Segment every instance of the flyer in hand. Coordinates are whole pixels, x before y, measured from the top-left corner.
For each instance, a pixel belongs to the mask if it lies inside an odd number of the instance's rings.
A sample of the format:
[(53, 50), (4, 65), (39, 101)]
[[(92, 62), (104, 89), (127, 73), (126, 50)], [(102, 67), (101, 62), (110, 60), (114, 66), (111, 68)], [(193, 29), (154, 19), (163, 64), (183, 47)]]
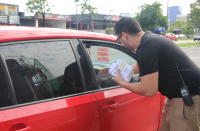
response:
[(124, 80), (125, 81), (129, 83), (134, 74), (133, 69), (134, 68), (130, 65), (126, 63), (119, 59), (118, 60), (116, 63), (112, 63), (112, 64), (109, 71), (107, 72), (110, 73), (112, 75), (117, 77), (117, 69), (121, 70), (120, 71), (120, 73)]

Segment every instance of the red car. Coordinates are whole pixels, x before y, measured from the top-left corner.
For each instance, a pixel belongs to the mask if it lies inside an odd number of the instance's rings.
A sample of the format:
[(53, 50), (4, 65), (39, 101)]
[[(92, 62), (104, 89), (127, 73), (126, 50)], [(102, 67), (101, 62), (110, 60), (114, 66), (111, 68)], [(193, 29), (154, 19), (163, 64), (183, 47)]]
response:
[(163, 35), (161, 35), (169, 39), (177, 41), (177, 37), (172, 33), (167, 33)]
[[(116, 62), (118, 58), (130, 64), (136, 63), (136, 54), (126, 49), (117, 43), (115, 37), (103, 34), (80, 31), (61, 29), (35, 28), (20, 27), (1, 27), (0, 30), (0, 116), (0, 131), (90, 131), (157, 131), (159, 129), (165, 97), (158, 92), (153, 98), (146, 97), (135, 94), (113, 82), (112, 76), (100, 74), (99, 69), (110, 66), (112, 62)], [(131, 83), (137, 83), (141, 80), (138, 75), (134, 75)]]

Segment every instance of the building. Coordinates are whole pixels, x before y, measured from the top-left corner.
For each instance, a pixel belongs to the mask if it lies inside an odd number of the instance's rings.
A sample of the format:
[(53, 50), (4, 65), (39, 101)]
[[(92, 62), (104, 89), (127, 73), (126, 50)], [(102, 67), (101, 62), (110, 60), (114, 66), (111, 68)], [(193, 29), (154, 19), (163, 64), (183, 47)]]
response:
[[(67, 15), (58, 14), (54, 14), (46, 13), (45, 16), (45, 27), (60, 28), (66, 28), (66, 24), (71, 24), (71, 16)], [(43, 21), (43, 19), (42, 14), (38, 14), (38, 26), (41, 27), (42, 27)]]
[(15, 26), (20, 25), (20, 22), (18, 14), (19, 12), (19, 6), (17, 5), (2, 3), (0, 3), (0, 25), (3, 26), (3, 25), (10, 26), (10, 25)]
[[(97, 14), (97, 17), (94, 17), (93, 22), (92, 20), (92, 25), (94, 28), (94, 32), (104, 33), (109, 34), (113, 34), (113, 31), (107, 30), (109, 27), (112, 28), (113, 28), (116, 23), (116, 22), (120, 20), (120, 16), (111, 15)], [(68, 25), (67, 23), (67, 28), (71, 27), (72, 28), (77, 29), (77, 23), (78, 25), (78, 30), (92, 31), (91, 30), (91, 25), (90, 27), (91, 23), (90, 18), (88, 14), (83, 15), (79, 14), (75, 15), (71, 15), (71, 25)]]
[(33, 16), (29, 17), (30, 16), (26, 17), (24, 13), (25, 12), (19, 12), (20, 22), (20, 26), (25, 26), (38, 27), (38, 26), (37, 22), (38, 23), (37, 17)]
[(177, 15), (181, 15), (182, 13), (182, 7), (180, 6), (170, 6), (172, 7), (168, 7), (168, 16), (169, 26), (170, 26), (178, 19), (177, 16)]
[(184, 15), (177, 15), (177, 20), (187, 22), (187, 19), (188, 15), (186, 14), (182, 14)]
[(121, 18), (128, 17), (134, 18), (136, 15), (133, 13), (121, 13), (120, 16)]

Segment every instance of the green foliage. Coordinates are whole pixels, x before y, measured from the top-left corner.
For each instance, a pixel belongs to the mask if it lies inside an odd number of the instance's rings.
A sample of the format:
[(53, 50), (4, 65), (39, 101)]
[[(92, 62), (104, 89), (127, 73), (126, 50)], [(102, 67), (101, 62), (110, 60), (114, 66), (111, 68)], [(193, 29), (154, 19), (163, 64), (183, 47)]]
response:
[(186, 26), (187, 23), (183, 21), (175, 21), (177, 22), (173, 23), (169, 30), (166, 32), (171, 33), (173, 33), (173, 30), (176, 28), (182, 29), (182, 27)]
[(179, 47), (187, 47), (196, 46), (200, 46), (200, 45), (199, 41), (198, 43), (190, 43), (182, 44), (178, 44)]
[[(50, 4), (47, 0), (28, 0), (28, 2), (26, 4), (26, 9), (27, 13), (34, 13), (36, 17), (37, 15), (38, 17), (38, 13), (41, 13), (43, 17), (43, 19), (46, 12), (52, 13), (51, 12), (51, 8), (55, 6), (53, 5), (52, 7)], [(44, 27), (44, 23), (43, 21), (43, 25)], [(44, 22), (44, 19), (43, 20)]]
[(175, 27), (173, 26), (171, 26), (169, 30), (166, 31), (169, 33), (173, 33), (173, 31)]
[(187, 38), (192, 37), (193, 36), (195, 32), (194, 31), (194, 26), (190, 24), (185, 25), (187, 26), (182, 27), (183, 34), (187, 36)]
[(37, 16), (38, 13), (42, 13), (42, 14), (46, 12), (51, 12), (51, 8), (55, 5), (51, 6), (50, 7), (50, 3), (46, 0), (29, 0), (26, 4), (27, 8), (26, 6), (26, 11), (29, 13), (33, 13)]
[(167, 17), (163, 16), (161, 7), (162, 5), (162, 4), (156, 1), (151, 5), (149, 4), (145, 4), (139, 7), (140, 10), (141, 8), (141, 12), (140, 13), (136, 13), (136, 15), (135, 19), (140, 23), (141, 27), (144, 31), (151, 30), (149, 31), (153, 31), (159, 27), (165, 27), (167, 30), (168, 26), (168, 22)]
[(187, 22), (181, 21), (177, 21), (175, 22), (171, 25), (175, 28), (179, 28), (180, 29), (187, 24), (185, 23)]
[(191, 3), (190, 6), (190, 12), (188, 16), (188, 19), (189, 23), (193, 24), (195, 27), (196, 28), (200, 29), (200, 14), (199, 16), (200, 12), (200, 0), (197, 0), (197, 2)]
[[(87, 0), (82, 3), (78, 5), (81, 6), (81, 14), (83, 15), (87, 13), (88, 13), (88, 14), (90, 18), (91, 23), (91, 27), (92, 31), (94, 30), (92, 24), (92, 19), (93, 21), (94, 17), (97, 17), (98, 12), (98, 8), (97, 7), (93, 7), (89, 4), (88, 3), (87, 4), (88, 0)], [(80, 0), (75, 0), (75, 2), (78, 2)]]

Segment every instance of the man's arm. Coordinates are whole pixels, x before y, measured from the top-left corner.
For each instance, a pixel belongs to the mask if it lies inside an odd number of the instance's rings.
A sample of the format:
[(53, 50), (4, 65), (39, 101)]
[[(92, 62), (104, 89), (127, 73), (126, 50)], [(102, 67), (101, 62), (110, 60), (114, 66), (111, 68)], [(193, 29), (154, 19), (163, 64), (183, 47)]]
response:
[(138, 63), (130, 65), (134, 67), (133, 72), (134, 70), (134, 74), (139, 74), (140, 72), (139, 73), (139, 68)]
[(128, 83), (124, 81), (120, 74), (120, 72), (118, 69), (118, 77), (114, 77), (115, 82), (116, 82), (122, 86), (123, 87), (137, 94), (149, 97), (151, 97), (155, 96), (158, 90), (158, 72), (157, 72), (143, 76), (141, 78), (141, 83)]

